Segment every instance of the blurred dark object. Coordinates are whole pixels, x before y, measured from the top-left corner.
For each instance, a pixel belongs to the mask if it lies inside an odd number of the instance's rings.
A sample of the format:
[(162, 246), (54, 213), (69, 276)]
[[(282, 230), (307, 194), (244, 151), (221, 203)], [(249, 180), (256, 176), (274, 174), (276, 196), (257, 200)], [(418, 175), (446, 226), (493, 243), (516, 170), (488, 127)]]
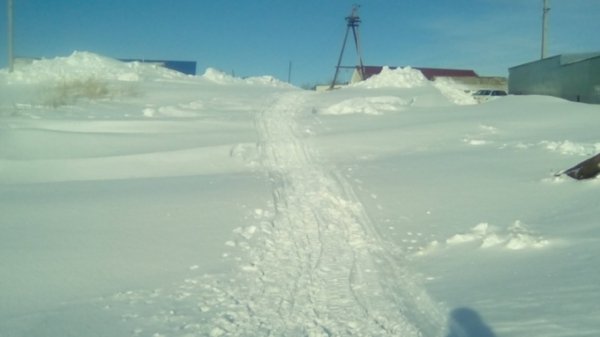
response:
[(561, 174), (565, 174), (575, 179), (579, 180), (595, 178), (600, 172), (600, 153), (562, 172)]

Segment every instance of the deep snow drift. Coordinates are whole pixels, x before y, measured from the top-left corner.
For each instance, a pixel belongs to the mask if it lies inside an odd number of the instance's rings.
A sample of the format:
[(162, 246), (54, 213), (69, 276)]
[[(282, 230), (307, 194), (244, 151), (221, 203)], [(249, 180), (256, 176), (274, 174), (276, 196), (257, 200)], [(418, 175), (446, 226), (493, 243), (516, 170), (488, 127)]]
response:
[(562, 336), (598, 336), (600, 307), (598, 179), (579, 181), (553, 175), (600, 151), (596, 125), (600, 122), (600, 107), (545, 97), (507, 97), (479, 105), (450, 82), (429, 82), (410, 68), (390, 70), (353, 87), (325, 93), (305, 92), (270, 77), (238, 79), (209, 68), (203, 76), (191, 77), (143, 64), (127, 64), (82, 51), (68, 57), (35, 62), (10, 74), (0, 70), (0, 336)]

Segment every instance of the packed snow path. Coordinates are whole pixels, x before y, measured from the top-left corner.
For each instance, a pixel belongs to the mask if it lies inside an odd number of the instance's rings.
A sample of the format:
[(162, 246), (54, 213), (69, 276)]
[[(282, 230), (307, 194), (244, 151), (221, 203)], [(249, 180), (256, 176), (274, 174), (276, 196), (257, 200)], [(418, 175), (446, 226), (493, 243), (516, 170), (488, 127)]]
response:
[(316, 94), (293, 90), (278, 94), (270, 99), (262, 111), (256, 111), (255, 123), (258, 135), (257, 152), (261, 170), (266, 174), (272, 190), (272, 202), (263, 209), (255, 210), (258, 222), (236, 231), (240, 238), (227, 244), (240, 249), (240, 255), (233, 260), (239, 271), (233, 275), (207, 275), (188, 279), (174, 288), (120, 293), (109, 299), (106, 306), (121, 313), (121, 318), (132, 327), (133, 335), (180, 336), (312, 336), (416, 336), (431, 337), (444, 336), (445, 314), (419, 284), (416, 277), (406, 267), (400, 249), (396, 246), (393, 253), (378, 235), (363, 206), (344, 177), (309, 145), (305, 126), (300, 122), (315, 119), (310, 102)]
[(257, 116), (257, 129), (259, 133), (259, 150), (262, 164), (273, 187), (273, 213), (268, 221), (264, 222), (262, 242), (251, 251), (251, 262), (244, 268), (249, 275), (249, 281), (237, 300), (246, 310), (226, 327), (222, 327), (222, 332), (237, 335), (314, 336), (440, 336), (444, 318), (436, 305), (402, 268), (402, 260), (396, 261), (385, 250), (361, 204), (344, 178), (318, 160), (318, 154), (303, 141), (303, 129), (296, 121), (296, 116), (310, 115), (309, 94), (295, 91), (282, 95)]

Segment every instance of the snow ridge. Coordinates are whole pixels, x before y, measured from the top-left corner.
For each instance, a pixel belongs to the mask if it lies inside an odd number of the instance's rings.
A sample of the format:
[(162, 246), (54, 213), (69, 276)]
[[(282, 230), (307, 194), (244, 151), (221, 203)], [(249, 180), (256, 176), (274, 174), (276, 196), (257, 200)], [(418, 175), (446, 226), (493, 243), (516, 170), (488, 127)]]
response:
[(350, 186), (342, 177), (317, 160), (318, 156), (298, 135), (300, 129), (295, 120), (295, 114), (305, 113), (307, 94), (293, 91), (280, 97), (259, 115), (256, 122), (259, 133), (262, 162), (273, 187), (273, 213), (263, 221), (261, 242), (250, 252), (250, 260), (242, 267), (243, 273), (237, 287), (228, 291), (234, 300), (227, 315), (216, 319), (212, 335), (242, 336), (257, 335), (290, 336), (427, 336), (439, 335), (444, 324), (444, 319), (437, 306), (420, 287), (415, 285), (408, 272), (399, 268), (397, 260), (393, 262), (376, 235), (362, 205), (354, 195)]
[(70, 56), (36, 60), (30, 64), (18, 68), (12, 73), (0, 72), (0, 80), (9, 83), (25, 83), (30, 84), (50, 82), (55, 83), (61, 83), (82, 80), (92, 79), (104, 81), (112, 81), (135, 82), (152, 79), (173, 79), (186, 78), (184, 74), (156, 65), (133, 62), (123, 62), (89, 52), (75, 51)]

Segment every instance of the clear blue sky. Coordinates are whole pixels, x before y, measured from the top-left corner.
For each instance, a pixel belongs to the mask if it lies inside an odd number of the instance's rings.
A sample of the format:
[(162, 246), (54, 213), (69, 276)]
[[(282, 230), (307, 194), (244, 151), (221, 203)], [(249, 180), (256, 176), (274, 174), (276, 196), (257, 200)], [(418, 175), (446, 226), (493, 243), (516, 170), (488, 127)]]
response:
[[(298, 85), (331, 81), (346, 28), (344, 17), (349, 14), (353, 4), (358, 2), (361, 6), (359, 14), (362, 20), (360, 29), (365, 65), (379, 65), (469, 68), (483, 75), (506, 75), (509, 67), (539, 58), (540, 48), (542, 0), (237, 0), (14, 0), (15, 40), (15, 56), (52, 57), (70, 55), (74, 50), (89, 51), (116, 58), (172, 59), (197, 61), (200, 75), (209, 66), (241, 76), (272, 75), (285, 80), (288, 72), (288, 63), (292, 61), (292, 82)], [(573, 52), (600, 51), (600, 0), (551, 0), (549, 47), (549, 55)], [(1, 12), (0, 67), (7, 67), (6, 34), (6, 0), (2, 0)], [(357, 64), (353, 48), (348, 48), (344, 64), (351, 65)]]

